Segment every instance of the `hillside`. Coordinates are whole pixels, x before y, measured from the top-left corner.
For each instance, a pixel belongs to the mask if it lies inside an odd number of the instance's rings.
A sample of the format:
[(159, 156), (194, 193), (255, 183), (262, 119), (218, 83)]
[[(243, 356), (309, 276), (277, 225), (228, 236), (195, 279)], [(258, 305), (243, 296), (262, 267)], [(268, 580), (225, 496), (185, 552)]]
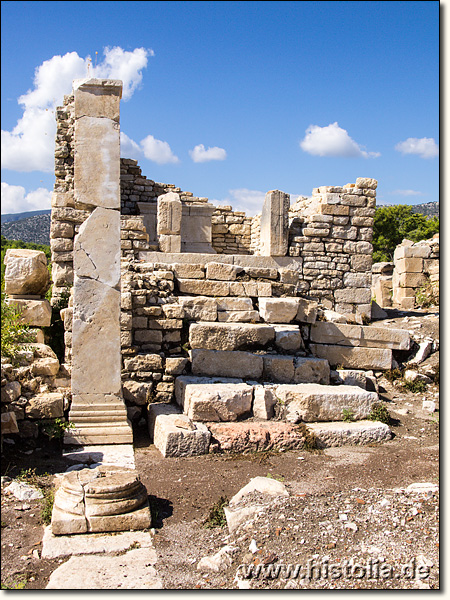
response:
[(8, 222), (1, 225), (1, 233), (7, 240), (21, 240), (25, 242), (49, 245), (50, 243), (50, 210), (45, 214), (39, 214), (18, 220)]
[[(429, 202), (421, 204), (413, 205), (409, 205), (414, 213), (420, 213), (428, 217), (439, 216), (439, 202)], [(377, 209), (384, 208), (392, 205), (377, 205)]]
[(44, 209), (46, 210), (26, 211), (28, 212), (15, 213), (1, 214), (1, 223), (2, 225), (6, 223), (21, 220), (33, 216), (37, 215), (50, 214), (52, 209)]

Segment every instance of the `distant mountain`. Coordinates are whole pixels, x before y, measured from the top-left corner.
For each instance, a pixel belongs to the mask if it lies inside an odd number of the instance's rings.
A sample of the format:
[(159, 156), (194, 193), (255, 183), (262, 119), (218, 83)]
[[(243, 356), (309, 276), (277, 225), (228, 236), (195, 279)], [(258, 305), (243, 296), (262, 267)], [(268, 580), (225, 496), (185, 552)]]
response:
[[(429, 202), (423, 204), (409, 205), (414, 213), (420, 213), (428, 217), (439, 216), (439, 202)], [(384, 208), (388, 206), (393, 206), (391, 205), (377, 205), (377, 209)]]
[(1, 224), (3, 225), (4, 223), (16, 221), (24, 219), (30, 217), (38, 215), (49, 214), (51, 213), (51, 209), (44, 210), (29, 211), (20, 213), (1, 214)]
[(31, 211), (39, 213), (19, 220), (15, 220), (1, 224), (1, 233), (7, 240), (21, 240), (25, 242), (32, 243), (50, 245), (50, 219), (51, 221), (50, 211)]

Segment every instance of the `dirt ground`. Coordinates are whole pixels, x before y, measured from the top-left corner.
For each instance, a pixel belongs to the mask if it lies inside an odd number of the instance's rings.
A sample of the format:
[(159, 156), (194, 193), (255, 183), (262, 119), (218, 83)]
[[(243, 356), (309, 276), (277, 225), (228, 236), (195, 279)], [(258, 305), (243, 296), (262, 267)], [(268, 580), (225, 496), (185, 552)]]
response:
[[(423, 398), (437, 400), (438, 384), (429, 384), (425, 392), (413, 393), (382, 377), (380, 395), (392, 417), (393, 439), (380, 445), (334, 448), (318, 452), (290, 451), (283, 453), (271, 452), (236, 456), (213, 454), (189, 458), (164, 458), (150, 442), (146, 428), (142, 426), (135, 431), (135, 453), (136, 467), (149, 494), (154, 520), (154, 542), (158, 557), (157, 569), (166, 589), (286, 589), (311, 588), (438, 589), (439, 542), (438, 495), (423, 496), (398, 490), (418, 481), (439, 484), (439, 412), (429, 413), (422, 409)], [(41, 516), (42, 501), (20, 501), (3, 491), (8, 482), (2, 482), (2, 588), (44, 589), (52, 572), (64, 561), (41, 559), (43, 524)], [(254, 578), (236, 577), (239, 565), (302, 564), (328, 556), (330, 561), (382, 559), (394, 565), (404, 564), (419, 555), (431, 574), (425, 579), (330, 579), (309, 580), (305, 577), (289, 578), (262, 576)], [(210, 509), (223, 498), (229, 499), (254, 476), (268, 476), (283, 482), (289, 491), (289, 498), (275, 503), (255, 520), (231, 536), (226, 527), (207, 528)], [(3, 442), (2, 475), (12, 478), (19, 476), (44, 487), (51, 485), (51, 475), (67, 468), (60, 449), (31, 441), (13, 445)], [(397, 314), (392, 310), (382, 326), (410, 329), (417, 341), (428, 336), (439, 341), (439, 317), (436, 311)], [(216, 573), (197, 571), (198, 561), (205, 556), (214, 554), (226, 544), (234, 546), (232, 563)], [(436, 351), (425, 363), (438, 363), (440, 354)], [(345, 512), (351, 527), (340, 516)]]

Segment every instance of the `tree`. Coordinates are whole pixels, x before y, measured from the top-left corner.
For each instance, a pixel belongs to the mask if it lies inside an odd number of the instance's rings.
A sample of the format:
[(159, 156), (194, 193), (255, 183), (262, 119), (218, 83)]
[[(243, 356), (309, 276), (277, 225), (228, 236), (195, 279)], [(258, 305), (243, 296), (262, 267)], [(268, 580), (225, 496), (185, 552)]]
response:
[(373, 246), (374, 250), (373, 257), (374, 262), (388, 261), (392, 261), (395, 248), (405, 238), (415, 242), (425, 239), (431, 238), (435, 233), (439, 232), (439, 217), (428, 218), (420, 213), (413, 213), (411, 206), (403, 205), (396, 205), (379, 208), (376, 212), (374, 220)]

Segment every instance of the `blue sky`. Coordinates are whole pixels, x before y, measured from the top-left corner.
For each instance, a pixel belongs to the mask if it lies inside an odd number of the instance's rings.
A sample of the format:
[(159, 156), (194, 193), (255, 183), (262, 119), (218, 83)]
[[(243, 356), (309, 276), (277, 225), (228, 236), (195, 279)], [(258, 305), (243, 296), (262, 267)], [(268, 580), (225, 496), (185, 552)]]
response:
[(268, 189), (280, 189), (293, 195), (310, 195), (314, 187), (354, 182), (358, 176), (378, 179), (378, 204), (419, 203), (439, 200), (439, 2), (382, 1), (348, 2), (29, 2), (7, 1), (2, 2), (2, 84), (1, 88), (2, 150), (2, 213), (49, 208), (53, 181), (54, 109), (70, 91), (72, 78), (86, 76), (89, 56), (91, 75), (124, 79), (125, 91), (121, 109), (122, 155), (137, 158), (144, 174), (152, 180), (175, 184), (199, 196), (255, 214), (261, 210), (263, 196)]

